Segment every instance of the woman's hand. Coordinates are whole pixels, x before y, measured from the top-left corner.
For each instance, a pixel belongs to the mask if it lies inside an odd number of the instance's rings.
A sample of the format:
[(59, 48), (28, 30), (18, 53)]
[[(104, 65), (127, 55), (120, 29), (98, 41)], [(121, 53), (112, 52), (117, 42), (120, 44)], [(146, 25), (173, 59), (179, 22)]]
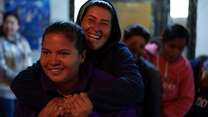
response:
[(59, 98), (55, 97), (57, 98), (53, 98), (41, 111), (38, 116), (39, 117), (64, 117), (65, 112), (64, 112), (65, 110), (63, 106), (64, 101), (63, 98), (57, 97)]
[(66, 97), (65, 99), (65, 103), (69, 109), (71, 113), (71, 116), (74, 117), (88, 117), (91, 113), (93, 109), (93, 106), (91, 102), (86, 93), (81, 93), (79, 94), (75, 94), (71, 96), (71, 95)]
[(39, 117), (87, 117), (91, 114), (93, 107), (92, 103), (91, 102), (86, 93), (81, 93), (79, 94), (70, 95), (63, 97), (65, 98), (57, 97), (52, 99), (41, 111), (38, 116)]

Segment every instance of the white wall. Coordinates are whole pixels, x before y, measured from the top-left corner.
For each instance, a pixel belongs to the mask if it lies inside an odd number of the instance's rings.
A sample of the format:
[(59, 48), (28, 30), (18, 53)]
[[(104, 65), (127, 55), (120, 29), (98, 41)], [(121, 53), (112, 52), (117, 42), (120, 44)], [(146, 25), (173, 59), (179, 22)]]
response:
[(61, 21), (69, 21), (70, 17), (69, 19), (70, 9), (69, 0), (50, 0), (50, 10), (51, 10), (50, 14), (51, 12), (50, 17), (50, 22)]
[(87, 0), (75, 0), (74, 2), (75, 6), (74, 15), (74, 20), (75, 22), (78, 14), (78, 12), (80, 8)]
[[(69, 16), (70, 12), (70, 6), (69, 1), (71, 0), (50, 0), (51, 14), (51, 16), (50, 21), (53, 22), (59, 20), (68, 21), (70, 20)], [(74, 10), (74, 22), (76, 19), (77, 15), (80, 8), (87, 0), (74, 0), (75, 9)]]
[(208, 12), (208, 0), (198, 0), (198, 4), (197, 8), (198, 6), (197, 15), (197, 36), (196, 51), (196, 57), (200, 55), (204, 54), (208, 55), (208, 14), (207, 16)]
[(4, 4), (4, 0), (0, 0), (0, 10), (4, 10), (4, 7), (3, 9), (4, 6), (3, 7)]
[[(70, 20), (69, 16), (70, 12), (70, 7), (69, 0), (49, 0), (50, 8), (50, 23), (52, 23), (56, 21), (68, 21)], [(33, 50), (33, 56), (32, 54), (33, 60), (34, 61), (38, 60), (38, 59), (40, 55), (40, 51), (38, 50)]]

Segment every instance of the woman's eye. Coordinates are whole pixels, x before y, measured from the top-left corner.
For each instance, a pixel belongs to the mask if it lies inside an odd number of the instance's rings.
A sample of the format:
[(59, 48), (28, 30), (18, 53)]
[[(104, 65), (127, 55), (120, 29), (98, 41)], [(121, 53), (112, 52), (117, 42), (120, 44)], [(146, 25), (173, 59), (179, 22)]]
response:
[(48, 55), (50, 53), (47, 51), (42, 51), (41, 53), (45, 55)]
[(72, 53), (66, 52), (60, 52), (59, 55), (64, 56), (70, 55)]
[(63, 55), (69, 55), (69, 53), (63, 52), (65, 53), (60, 53)]
[(107, 22), (101, 22), (102, 25), (104, 25), (108, 26), (110, 24)]
[(94, 23), (94, 19), (90, 18), (88, 18), (88, 22), (90, 23)]

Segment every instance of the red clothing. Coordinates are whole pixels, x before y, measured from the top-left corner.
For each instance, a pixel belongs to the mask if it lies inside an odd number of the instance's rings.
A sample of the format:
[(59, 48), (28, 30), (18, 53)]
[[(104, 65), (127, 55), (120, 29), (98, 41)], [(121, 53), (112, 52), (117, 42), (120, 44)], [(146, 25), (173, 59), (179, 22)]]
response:
[(162, 94), (161, 109), (161, 113), (162, 117), (182, 117), (187, 113), (191, 106), (193, 102), (194, 98), (194, 87), (193, 74), (191, 66), (187, 60), (185, 58), (181, 57), (175, 62), (173, 63), (168, 63), (164, 58), (157, 56), (152, 56), (152, 62), (156, 65), (160, 72), (161, 77), (160, 77), (162, 85)]

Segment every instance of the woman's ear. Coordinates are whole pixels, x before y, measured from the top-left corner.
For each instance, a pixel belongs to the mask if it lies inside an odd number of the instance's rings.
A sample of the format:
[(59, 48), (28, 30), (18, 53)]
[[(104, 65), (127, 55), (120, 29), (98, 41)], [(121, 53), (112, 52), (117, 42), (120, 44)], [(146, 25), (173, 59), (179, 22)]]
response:
[(84, 50), (80, 55), (81, 59), (80, 57), (80, 63), (82, 64), (84, 61), (86, 57), (86, 50)]

